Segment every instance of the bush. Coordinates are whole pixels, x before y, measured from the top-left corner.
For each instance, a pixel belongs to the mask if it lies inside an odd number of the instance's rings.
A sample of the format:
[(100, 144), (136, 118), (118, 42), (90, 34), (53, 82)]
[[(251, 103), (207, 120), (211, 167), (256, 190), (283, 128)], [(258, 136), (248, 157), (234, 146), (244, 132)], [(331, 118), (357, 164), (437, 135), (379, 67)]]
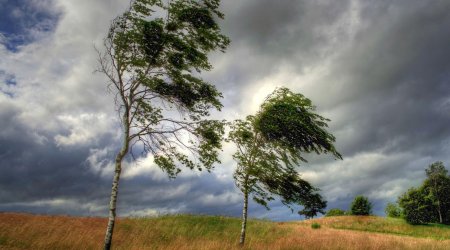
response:
[(402, 210), (402, 215), (409, 224), (422, 224), (435, 223), (450, 224), (450, 177), (442, 162), (434, 162), (425, 170), (427, 178), (420, 186), (411, 188), (398, 198), (398, 203)]
[(319, 223), (312, 223), (311, 226), (312, 229), (319, 229), (321, 227)]
[(399, 205), (402, 207), (405, 220), (410, 224), (416, 225), (419, 224), (425, 224), (430, 223), (436, 221), (436, 215), (435, 210), (433, 206), (432, 200), (428, 197), (423, 187), (418, 188), (411, 188), (405, 193), (399, 197)]
[(385, 209), (386, 216), (388, 217), (397, 218), (401, 217), (402, 211), (400, 207), (395, 203), (388, 203)]
[(367, 197), (361, 196), (356, 196), (351, 205), (351, 214), (354, 215), (370, 215), (371, 213), (372, 205), (369, 201)]
[(345, 211), (338, 208), (332, 208), (334, 209), (330, 209), (325, 215), (326, 217), (335, 216), (341, 216), (346, 215), (346, 212)]

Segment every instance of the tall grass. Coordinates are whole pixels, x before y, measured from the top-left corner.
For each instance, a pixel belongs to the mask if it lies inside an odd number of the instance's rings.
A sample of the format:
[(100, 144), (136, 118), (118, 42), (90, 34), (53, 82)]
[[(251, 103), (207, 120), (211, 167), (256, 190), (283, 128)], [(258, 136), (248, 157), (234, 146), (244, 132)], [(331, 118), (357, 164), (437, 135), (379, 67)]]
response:
[[(262, 220), (250, 220), (248, 226), (248, 234), (245, 248), (238, 247), (238, 240), (240, 229), (240, 219), (218, 216), (172, 215), (153, 218), (118, 218), (113, 239), (113, 249), (261, 249), (426, 249), (450, 249), (450, 240), (441, 240), (417, 238), (394, 235), (336, 229), (332, 228), (332, 222), (321, 219), (304, 222), (296, 222), (280, 223)], [(7, 213), (0, 213), (0, 249), (101, 249), (107, 220), (103, 218), (87, 218), (60, 216), (48, 216)], [(314, 230), (309, 225), (314, 222), (320, 223), (322, 227), (318, 230)], [(335, 221), (339, 226), (345, 222)], [(447, 228), (439, 228), (446, 232)]]
[(425, 225), (411, 225), (406, 223), (403, 219), (395, 218), (387, 218), (372, 216), (342, 216), (338, 217), (330, 217), (319, 219), (320, 223), (336, 229), (342, 229), (363, 231), (384, 233), (424, 238), (431, 238), (441, 240), (450, 240), (450, 226), (446, 225), (433, 224)]

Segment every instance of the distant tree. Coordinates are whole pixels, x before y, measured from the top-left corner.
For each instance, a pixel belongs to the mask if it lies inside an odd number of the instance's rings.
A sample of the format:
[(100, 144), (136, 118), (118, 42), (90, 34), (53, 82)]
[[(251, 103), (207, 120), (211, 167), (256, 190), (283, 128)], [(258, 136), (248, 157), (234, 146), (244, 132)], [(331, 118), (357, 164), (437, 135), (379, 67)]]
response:
[(329, 212), (326, 212), (325, 217), (338, 216), (348, 215), (347, 214), (347, 212), (341, 209), (337, 208), (333, 208), (327, 211)]
[(419, 188), (411, 188), (405, 193), (399, 197), (399, 205), (402, 207), (405, 219), (408, 223), (413, 224), (441, 223), (450, 224), (450, 176), (448, 176), (448, 172), (442, 162), (433, 162), (425, 171), (427, 177)]
[(104, 41), (104, 52), (99, 52), (99, 71), (106, 75), (109, 80), (109, 88), (115, 95), (117, 110), (121, 119), (123, 144), (115, 159), (115, 169), (109, 211), (109, 219), (105, 238), (104, 249), (110, 249), (115, 219), (118, 188), (123, 159), (134, 145), (145, 154), (153, 154), (154, 162), (173, 179), (180, 170), (179, 165), (184, 165), (191, 169), (211, 169), (213, 164), (218, 161), (218, 153), (221, 146), (221, 139), (224, 132), (223, 123), (218, 121), (205, 120), (211, 108), (220, 109), (222, 106), (219, 100), (221, 93), (211, 84), (201, 79), (198, 73), (213, 68), (208, 61), (209, 51), (224, 50), (229, 43), (229, 39), (220, 33), (218, 18), (223, 18), (223, 14), (218, 9), (221, 0), (174, 0), (170, 1), (154, 0), (131, 0), (129, 9), (112, 21), (108, 34)]
[(318, 215), (319, 213), (324, 214), (325, 214), (324, 208), (325, 209), (327, 205), (327, 202), (323, 199), (321, 195), (317, 193), (316, 193), (306, 197), (302, 204), (303, 205), (303, 209), (298, 212), (301, 215), (305, 216), (305, 219), (309, 219), (314, 217)]
[(293, 93), (288, 88), (281, 88), (269, 95), (262, 105), (258, 113), (254, 116), (249, 116), (244, 120), (237, 120), (232, 123), (228, 139), (236, 144), (237, 150), (233, 157), (238, 162), (234, 177), (236, 184), (244, 194), (244, 202), (240, 245), (244, 244), (246, 231), (248, 203), (248, 196), (252, 195), (254, 201), (268, 208), (268, 201), (273, 200), (277, 195), (285, 205), (298, 204), (306, 207), (300, 212), (312, 216), (322, 211), (326, 205), (321, 196), (317, 194), (317, 190), (307, 182), (301, 179), (295, 168), (301, 162), (307, 161), (300, 154), (309, 152), (324, 153), (330, 153), (341, 159), (341, 155), (336, 151), (333, 144), (336, 138), (325, 130), (328, 120), (314, 113), (314, 108), (309, 100), (302, 95)]
[(443, 223), (450, 223), (449, 213), (450, 209), (450, 178), (447, 174), (448, 172), (442, 162), (438, 161), (438, 162), (433, 163), (425, 170), (427, 177), (423, 184), (425, 191), (432, 202), (435, 209), (438, 215), (438, 222), (442, 224)]
[(388, 203), (385, 209), (385, 213), (387, 217), (397, 218), (401, 217), (402, 213), (402, 211), (398, 204), (394, 203)]
[(354, 215), (370, 215), (371, 213), (372, 205), (369, 201), (367, 197), (361, 196), (356, 196), (353, 201), (351, 205), (351, 214)]
[(426, 224), (431, 222), (436, 219), (435, 213), (433, 208), (433, 204), (432, 200), (428, 197), (424, 187), (419, 188), (410, 188), (407, 192), (400, 196), (398, 202), (400, 206), (403, 210), (403, 216), (407, 222), (414, 225), (419, 224)]

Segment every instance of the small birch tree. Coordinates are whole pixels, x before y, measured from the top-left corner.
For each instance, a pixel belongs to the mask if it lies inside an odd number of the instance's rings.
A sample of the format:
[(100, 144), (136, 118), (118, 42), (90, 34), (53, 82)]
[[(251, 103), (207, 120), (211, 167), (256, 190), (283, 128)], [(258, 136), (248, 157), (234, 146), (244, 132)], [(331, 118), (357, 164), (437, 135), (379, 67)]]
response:
[(116, 206), (119, 182), (123, 160), (133, 146), (141, 150), (144, 155), (151, 154), (156, 164), (173, 179), (181, 170), (178, 166), (183, 165), (191, 169), (205, 169), (209, 171), (218, 160), (218, 153), (224, 131), (222, 121), (205, 120), (212, 108), (219, 110), (222, 106), (219, 99), (221, 95), (213, 85), (201, 79), (198, 75), (204, 70), (210, 70), (212, 67), (208, 61), (208, 53), (217, 50), (224, 51), (230, 40), (221, 33), (217, 20), (224, 16), (218, 9), (221, 0), (132, 0), (127, 11), (112, 21), (108, 34), (104, 41), (104, 50), (99, 53), (99, 71), (106, 75), (109, 80), (109, 88), (115, 95), (116, 107), (121, 119), (123, 144), (115, 159), (115, 166), (110, 203), (108, 224), (105, 237), (104, 249), (110, 249), (116, 214)]
[(314, 113), (315, 109), (310, 100), (300, 94), (292, 93), (288, 88), (280, 88), (267, 97), (257, 114), (253, 116), (249, 116), (244, 120), (237, 120), (232, 123), (228, 139), (236, 144), (237, 150), (233, 156), (237, 163), (237, 167), (234, 176), (236, 184), (243, 193), (244, 199), (240, 245), (244, 244), (245, 240), (248, 211), (248, 199), (250, 194), (254, 200), (268, 209), (268, 202), (273, 200), (275, 196), (280, 197), (283, 204), (287, 205), (296, 204), (304, 205), (305, 209), (299, 212), (311, 216), (322, 211), (326, 203), (317, 193), (318, 189), (314, 188), (307, 182), (301, 179), (295, 168), (301, 163), (306, 161), (301, 154), (305, 153), (316, 152), (317, 154), (330, 153), (341, 159), (341, 155), (336, 151), (333, 143), (336, 138), (325, 130), (328, 119)]

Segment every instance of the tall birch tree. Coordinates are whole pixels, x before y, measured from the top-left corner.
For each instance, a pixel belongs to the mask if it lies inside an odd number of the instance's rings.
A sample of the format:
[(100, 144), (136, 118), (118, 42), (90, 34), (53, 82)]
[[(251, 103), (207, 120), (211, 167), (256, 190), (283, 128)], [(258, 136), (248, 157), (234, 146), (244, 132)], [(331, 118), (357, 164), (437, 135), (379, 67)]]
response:
[(294, 93), (285, 87), (276, 90), (266, 98), (256, 115), (247, 116), (245, 120), (237, 120), (232, 123), (228, 139), (236, 144), (237, 150), (233, 156), (238, 165), (234, 174), (235, 183), (244, 195), (240, 244), (243, 245), (245, 241), (248, 212), (248, 202), (250, 194), (254, 201), (268, 209), (268, 202), (277, 197), (281, 198), (282, 203), (288, 206), (295, 204), (304, 205), (305, 209), (298, 213), (311, 216), (323, 211), (327, 204), (317, 192), (318, 190), (301, 178), (295, 168), (302, 162), (307, 162), (302, 154), (313, 152), (318, 154), (329, 153), (342, 160), (341, 155), (337, 152), (333, 144), (335, 137), (325, 130), (329, 120), (315, 113), (315, 109), (310, 100), (300, 94)]
[(123, 160), (133, 146), (145, 155), (152, 154), (155, 163), (173, 179), (181, 170), (179, 166), (183, 165), (191, 169), (205, 169), (209, 171), (217, 161), (224, 129), (222, 121), (206, 120), (212, 109), (220, 110), (222, 106), (220, 101), (221, 93), (211, 84), (200, 78), (200, 73), (205, 70), (211, 70), (212, 66), (208, 60), (208, 53), (217, 50), (224, 51), (229, 43), (229, 39), (221, 33), (217, 20), (224, 17), (218, 9), (221, 0), (132, 0), (129, 9), (112, 21), (108, 34), (104, 41), (104, 49), (98, 51), (99, 57), (99, 69), (109, 80), (109, 88), (115, 95), (115, 104), (121, 120), (122, 133), (122, 146), (115, 159), (115, 169), (110, 200), (109, 217), (103, 249), (110, 249), (114, 227), (119, 183)]

